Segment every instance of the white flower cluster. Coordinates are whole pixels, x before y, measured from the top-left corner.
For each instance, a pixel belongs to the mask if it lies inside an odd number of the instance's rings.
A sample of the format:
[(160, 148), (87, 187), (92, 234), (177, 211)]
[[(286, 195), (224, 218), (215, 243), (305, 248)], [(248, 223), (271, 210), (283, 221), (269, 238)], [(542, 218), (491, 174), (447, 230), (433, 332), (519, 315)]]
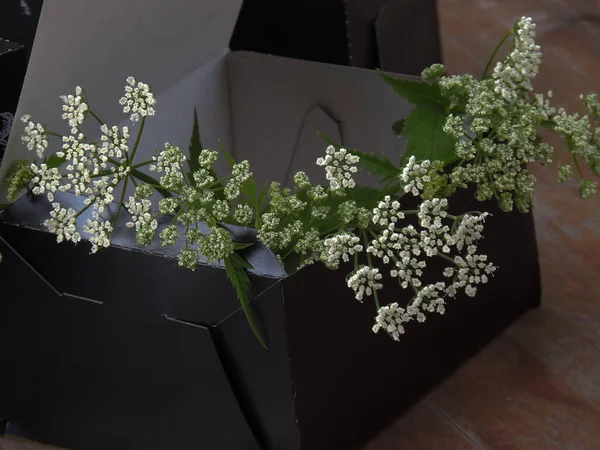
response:
[(326, 177), (330, 184), (331, 191), (336, 194), (343, 195), (345, 189), (352, 188), (356, 185), (353, 176), (358, 170), (357, 165), (360, 159), (359, 157), (351, 154), (344, 148), (337, 149), (330, 145), (326, 150), (326, 156), (317, 159), (317, 165), (325, 167)]
[(186, 157), (180, 147), (166, 143), (164, 149), (159, 153), (158, 157), (153, 157), (155, 163), (149, 166), (149, 171), (156, 171), (163, 174), (160, 179), (160, 183), (165, 189), (176, 191), (180, 191), (182, 187), (184, 180), (183, 164), (186, 160)]
[(87, 223), (83, 226), (83, 231), (89, 235), (89, 242), (92, 244), (91, 253), (96, 253), (99, 248), (106, 248), (110, 246), (111, 242), (111, 235), (113, 231), (113, 226), (109, 220), (105, 220), (95, 209), (92, 213), (92, 219), (88, 219)]
[[(125, 225), (129, 228), (135, 228), (136, 232), (136, 239), (139, 245), (149, 245), (153, 238), (157, 229), (158, 225), (156, 218), (152, 216), (151, 211), (152, 202), (146, 198), (141, 198), (129, 197), (129, 201), (124, 204), (132, 219)], [(137, 189), (135, 193), (139, 195)]]
[[(85, 209), (93, 208), (91, 215), (83, 229), (92, 244), (92, 252), (110, 245), (110, 236), (113, 230), (113, 224), (104, 217), (108, 204), (114, 201), (114, 190), (119, 183), (130, 175), (131, 171), (130, 163), (127, 159), (130, 135), (128, 127), (100, 125), (101, 144), (89, 143), (85, 135), (77, 129), (88, 116), (89, 108), (83, 96), (83, 90), (77, 86), (74, 95), (62, 95), (62, 117), (71, 126), (70, 133), (62, 137), (62, 147), (54, 156), (66, 161), (61, 170), (58, 165), (50, 164), (50, 159), (30, 166), (34, 194), (46, 194), (50, 202), (54, 202), (55, 193), (59, 191), (72, 191), (77, 195), (85, 195)], [(121, 101), (125, 108), (143, 116), (154, 115), (155, 100), (147, 85), (128, 79), (125, 96)], [(59, 203), (54, 203), (54, 210), (46, 224), (49, 231), (56, 234), (59, 241), (66, 239), (77, 243), (80, 238), (73, 229), (75, 213), (61, 208)], [(48, 144), (48, 134), (44, 127), (31, 121), (29, 116), (25, 115), (21, 118), (26, 124), (23, 140), (31, 150), (35, 150), (41, 159)]]
[(429, 160), (425, 160), (420, 163), (417, 163), (415, 157), (411, 156), (408, 162), (400, 175), (400, 180), (405, 184), (404, 189), (406, 193), (411, 192), (414, 196), (418, 196), (424, 188), (424, 183), (430, 182), (429, 172), (431, 167), (431, 163)]
[(508, 56), (503, 62), (498, 62), (494, 70), (493, 77), (495, 81), (495, 92), (499, 94), (508, 101), (513, 101), (523, 92), (527, 92), (532, 90), (531, 80), (537, 75), (539, 66), (541, 62), (541, 54), (540, 47), (535, 42), (535, 24), (530, 17), (522, 17), (518, 22), (515, 29), (516, 35), (511, 53)]
[(354, 291), (355, 297), (358, 301), (362, 301), (365, 295), (369, 296), (374, 295), (376, 291), (381, 289), (384, 286), (379, 282), (382, 278), (378, 268), (374, 268), (367, 266), (362, 266), (355, 270), (348, 279), (347, 282), (348, 287)]
[(71, 128), (71, 133), (74, 134), (78, 133), (77, 127), (83, 123), (85, 119), (88, 110), (88, 106), (81, 95), (82, 93), (82, 87), (77, 86), (75, 90), (75, 95), (70, 94), (60, 96), (60, 98), (63, 102), (62, 110), (63, 109), (62, 119), (67, 120), (69, 125)]
[(35, 151), (38, 157), (43, 158), (45, 149), (48, 147), (48, 138), (46, 130), (42, 124), (31, 121), (31, 115), (26, 114), (21, 117), (21, 121), (26, 124), (22, 138), (22, 142), (26, 144), (28, 150)]
[(128, 77), (124, 96), (118, 101), (123, 107), (123, 112), (126, 114), (130, 114), (130, 120), (135, 124), (140, 120), (140, 116), (144, 117), (149, 116), (155, 116), (155, 111), (154, 106), (156, 105), (156, 101), (148, 85), (141, 82), (136, 82), (135, 77)]
[(242, 187), (246, 181), (247, 181), (252, 177), (252, 173), (250, 170), (250, 166), (249, 162), (245, 160), (240, 162), (233, 165), (231, 177), (226, 184), (225, 189), (225, 195), (228, 200), (232, 200), (236, 198), (240, 195)]
[(55, 202), (52, 205), (53, 209), (50, 213), (50, 218), (45, 221), (44, 224), (47, 228), (49, 232), (57, 235), (57, 242), (70, 241), (77, 244), (81, 239), (81, 237), (77, 230), (76, 221), (76, 214), (75, 210), (71, 208), (67, 209), (63, 208), (59, 203)]
[(31, 164), (30, 168), (34, 175), (31, 181), (34, 185), (32, 190), (33, 194), (38, 195), (46, 193), (49, 201), (54, 203), (54, 195), (57, 190), (64, 190), (63, 186), (61, 186), (62, 176), (58, 168), (50, 168), (45, 164), (43, 163), (39, 165)]
[(423, 311), (434, 312), (441, 314), (445, 312), (445, 304), (444, 300), (440, 295), (443, 291), (445, 287), (444, 282), (428, 285), (421, 289), (409, 305), (405, 308), (400, 307), (397, 302), (381, 307), (378, 311), (372, 331), (376, 333), (382, 330), (388, 333), (394, 340), (399, 341), (401, 335), (405, 333), (404, 324), (408, 323), (414, 320), (421, 323), (425, 321), (426, 317)]
[(360, 238), (353, 234), (344, 232), (345, 233), (340, 233), (325, 239), (323, 243), (324, 245), (324, 254), (321, 258), (321, 261), (328, 267), (332, 269), (336, 269), (339, 267), (340, 261), (348, 262), (350, 256), (363, 251), (363, 247), (360, 243)]
[(128, 141), (130, 137), (129, 128), (125, 126), (120, 129), (116, 125), (110, 128), (106, 125), (102, 125), (101, 128), (102, 134), (101, 138), (102, 144), (99, 150), (99, 159), (104, 163), (108, 162), (108, 158), (115, 158), (121, 161), (129, 153), (129, 146)]
[[(391, 264), (390, 276), (397, 279), (403, 288), (412, 288), (416, 294), (405, 310), (394, 303), (380, 308), (373, 331), (385, 330), (395, 339), (404, 332), (403, 324), (415, 319), (421, 322), (425, 320), (425, 312), (444, 313), (444, 296), (455, 296), (459, 289), (463, 289), (467, 295), (474, 295), (477, 285), (488, 282), (488, 276), (496, 270), (495, 266), (487, 261), (487, 256), (477, 254), (477, 241), (482, 237), (483, 223), (487, 214), (473, 215), (467, 214), (460, 218), (448, 215), (448, 201), (444, 199), (423, 200), (416, 213), (420, 230), (411, 224), (401, 226), (401, 221), (406, 217), (406, 212), (402, 212), (398, 201), (386, 196), (373, 211), (373, 225), (381, 228), (367, 248), (367, 252), (382, 260), (384, 264)], [(443, 272), (446, 277), (454, 277), (448, 285), (441, 281), (431, 284), (424, 284), (422, 280), (427, 264), (426, 258), (438, 256), (453, 264)], [(359, 288), (359, 282), (364, 280), (353, 279), (353, 288), (356, 292)], [(453, 229), (443, 221), (452, 221), (454, 225)]]

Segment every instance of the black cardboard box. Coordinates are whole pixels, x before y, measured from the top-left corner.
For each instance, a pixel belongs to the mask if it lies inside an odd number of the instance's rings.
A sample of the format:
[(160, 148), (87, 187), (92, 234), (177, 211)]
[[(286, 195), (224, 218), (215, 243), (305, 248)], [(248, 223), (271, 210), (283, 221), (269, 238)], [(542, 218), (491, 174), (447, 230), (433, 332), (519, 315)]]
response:
[[(500, 237), (509, 233), (522, 256), (536, 253), (531, 215), (499, 213), (492, 203), (483, 206), (495, 213), (486, 224), (486, 238), (481, 247), (500, 268), (492, 281), (473, 299), (461, 297), (449, 302), (446, 315), (433, 317), (410, 328), (401, 343), (371, 332), (374, 311), (371, 302), (357, 303), (344, 283), (345, 272), (312, 265), (287, 278), (271, 253), (257, 244), (245, 255), (253, 266), (253, 305), (270, 345), (265, 352), (254, 339), (222, 267), (199, 265), (195, 273), (178, 268), (173, 249), (165, 250), (156, 244), (147, 249), (137, 248), (127, 230), (118, 233), (115, 246), (90, 257), (87, 243), (56, 245), (55, 238), (39, 227), (49, 207), (44, 200), (24, 198), (0, 216), (0, 240), (7, 270), (0, 271), (0, 281), (4, 287), (13, 277), (20, 280), (1, 301), (0, 325), (6, 331), (0, 344), (10, 352), (0, 377), (0, 386), (21, 387), (0, 392), (0, 406), (17, 401), (11, 418), (23, 421), (22, 433), (32, 440), (79, 449), (143, 449), (190, 448), (304, 450), (357, 449), (524, 312), (540, 301), (536, 258), (516, 258)], [(385, 303), (406, 297), (406, 291), (387, 285), (380, 295)], [(452, 196), (461, 207), (482, 208), (469, 191)], [(62, 204), (79, 205), (83, 200), (66, 193)]]
[(441, 53), (435, 0), (297, 0), (293, 2), (283, 2), (275, 0), (245, 0), (239, 15), (230, 45), (232, 50), (247, 50), (287, 57), (372, 69), (378, 68), (392, 72), (419, 76), (424, 67), (441, 61)]
[(26, 69), (26, 59), (25, 50), (23, 46), (2, 38), (0, 38), (0, 74), (2, 74), (2, 84), (0, 87), (0, 163), (4, 154), (5, 148), (7, 144), (13, 122)]

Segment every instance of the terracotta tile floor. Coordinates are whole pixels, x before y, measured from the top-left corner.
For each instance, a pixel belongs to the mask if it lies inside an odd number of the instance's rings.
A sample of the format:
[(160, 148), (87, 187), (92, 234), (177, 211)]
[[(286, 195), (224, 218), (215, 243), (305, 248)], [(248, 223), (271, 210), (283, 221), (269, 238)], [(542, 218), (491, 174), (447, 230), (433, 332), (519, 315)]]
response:
[[(505, 450), (532, 449), (591, 450), (600, 448), (600, 288), (598, 282), (600, 261), (600, 197), (586, 202), (577, 199), (575, 185), (556, 185), (554, 170), (536, 170), (539, 180), (535, 215), (543, 281), (543, 307), (529, 313), (408, 413), (367, 446), (366, 450), (439, 450), (486, 449)], [(470, 72), (481, 73), (488, 55), (516, 18), (522, 15), (531, 15), (538, 25), (539, 42), (545, 52), (537, 86), (540, 91), (553, 89), (555, 101), (571, 109), (577, 107), (576, 94), (600, 89), (600, 2), (595, 0), (438, 0), (445, 62), (451, 73)], [(0, 439), (0, 450), (36, 450), (29, 444), (8, 442)]]

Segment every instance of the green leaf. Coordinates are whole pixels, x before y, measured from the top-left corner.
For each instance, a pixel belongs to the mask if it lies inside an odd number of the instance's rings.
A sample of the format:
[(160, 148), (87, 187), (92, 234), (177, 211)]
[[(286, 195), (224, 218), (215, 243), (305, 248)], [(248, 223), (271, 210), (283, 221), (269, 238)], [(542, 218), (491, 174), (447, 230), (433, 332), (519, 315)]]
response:
[(450, 103), (448, 99), (442, 96), (439, 86), (436, 84), (430, 84), (423, 82), (406, 80), (408, 79), (394, 77), (381, 71), (378, 71), (380, 75), (389, 86), (398, 94), (407, 100), (407, 101), (416, 106), (424, 102), (437, 103), (445, 109), (449, 107)]
[(350, 150), (350, 152), (360, 158), (359, 164), (361, 168), (371, 174), (381, 177), (380, 182), (384, 183), (397, 180), (398, 175), (403, 171), (399, 168), (395, 167), (383, 154), (379, 157), (373, 153), (366, 153), (355, 150)]
[(402, 156), (401, 162), (403, 166), (410, 156), (414, 156), (418, 161), (427, 160), (433, 161), (440, 160), (446, 165), (459, 159), (455, 152), (456, 139), (450, 136), (443, 131), (443, 127), (447, 117), (443, 108), (438, 104), (430, 102), (423, 102), (415, 106), (408, 116), (405, 124), (404, 135), (407, 138), (406, 149)]
[[(318, 136), (325, 141), (328, 145), (332, 145), (334, 148), (339, 149), (343, 147), (346, 148), (340, 143), (338, 143), (329, 138), (322, 133), (318, 132)], [(347, 148), (348, 151), (352, 150)]]
[(172, 197), (172, 193), (167, 190), (157, 186), (160, 186), (160, 184), (157, 180), (150, 176), (136, 169), (131, 170), (131, 175), (141, 181), (150, 185), (165, 198)]
[(377, 206), (378, 202), (386, 195), (386, 192), (381, 190), (369, 187), (363, 186), (356, 186), (349, 190), (349, 197), (356, 203), (358, 207), (363, 207), (368, 209), (372, 209)]
[(403, 124), (402, 135), (407, 138), (406, 149), (401, 160), (403, 166), (410, 156), (414, 156), (418, 160), (428, 159), (432, 161), (439, 160), (448, 164), (458, 159), (455, 153), (455, 146), (456, 140), (445, 133), (443, 129), (449, 110), (449, 100), (442, 96), (439, 85), (407, 80), (394, 77), (383, 72), (379, 72), (387, 84), (398, 94), (414, 105), (414, 107), (409, 114)]
[(406, 120), (405, 118), (404, 118), (397, 121), (392, 124), (392, 129), (395, 135), (400, 137), (403, 133)]
[(248, 248), (255, 244), (252, 242), (248, 243), (244, 243), (234, 242), (234, 250), (242, 250)]
[(241, 187), (241, 192), (246, 202), (256, 210), (258, 209), (257, 202), (257, 189), (255, 180), (253, 178), (249, 178)]
[(59, 157), (55, 154), (53, 154), (49, 157), (48, 158), (47, 157), (45, 162), (48, 168), (57, 168), (61, 166), (66, 160), (66, 157)]
[(248, 298), (248, 293), (250, 289), (250, 281), (246, 269), (253, 267), (237, 253), (233, 254), (225, 258), (225, 265), (226, 273), (236, 290), (237, 296), (245, 315), (249, 325), (255, 336), (263, 348), (267, 349), (266, 342), (261, 333), (254, 319), (250, 304)]
[(257, 210), (261, 208), (265, 200), (267, 193), (268, 189), (268, 185), (266, 181), (258, 195), (257, 204)]
[[(373, 175), (381, 177), (380, 182), (383, 183), (388, 183), (396, 180), (401, 171), (401, 169), (394, 166), (383, 153), (380, 158), (373, 153), (362, 152), (354, 149), (346, 149), (352, 154), (359, 156), (360, 159), (359, 164), (362, 169)], [(327, 143), (333, 146), (337, 149), (342, 148), (342, 145), (332, 140), (321, 133), (317, 134)]]
[(187, 161), (189, 169), (189, 179), (194, 183), (193, 173), (200, 169), (200, 165), (198, 159), (203, 149), (203, 146), (201, 140), (198, 121), (197, 112), (196, 108), (194, 106), (194, 112), (193, 129), (192, 134), (190, 139), (189, 150), (189, 157)]
[(235, 159), (229, 154), (220, 141), (217, 143), (219, 144), (219, 148), (221, 152), (225, 158), (228, 163), (232, 166), (236, 163)]

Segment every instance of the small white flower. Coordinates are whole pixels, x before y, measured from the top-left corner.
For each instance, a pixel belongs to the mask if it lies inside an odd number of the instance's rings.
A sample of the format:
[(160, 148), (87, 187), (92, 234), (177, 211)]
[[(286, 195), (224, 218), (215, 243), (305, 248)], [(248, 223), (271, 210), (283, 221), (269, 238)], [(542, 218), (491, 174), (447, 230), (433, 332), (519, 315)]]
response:
[(326, 174), (326, 178), (329, 182), (331, 191), (338, 195), (344, 195), (344, 190), (355, 187), (355, 183), (353, 176), (358, 170), (357, 165), (360, 159), (359, 157), (351, 154), (345, 149), (341, 148), (337, 151), (331, 144), (326, 150), (326, 156), (317, 159), (316, 164), (325, 168)]
[(348, 278), (347, 283), (348, 287), (354, 291), (356, 300), (362, 301), (365, 295), (369, 296), (374, 294), (378, 290), (379, 290), (384, 286), (378, 281), (382, 279), (382, 275), (379, 273), (379, 269), (366, 266), (361, 266)]
[(43, 158), (45, 149), (48, 147), (48, 138), (47, 133), (42, 124), (31, 121), (30, 115), (26, 114), (21, 117), (21, 121), (26, 124), (24, 131), (24, 133), (21, 138), (23, 143), (25, 143), (29, 151), (35, 151), (39, 158)]
[(340, 233), (324, 240), (324, 253), (321, 259), (326, 266), (333, 269), (338, 269), (341, 260), (345, 262), (349, 262), (349, 255), (352, 256), (356, 253), (362, 252), (363, 247), (360, 243), (360, 238), (351, 233)]
[(88, 108), (88, 106), (81, 95), (83, 90), (77, 85), (75, 95), (63, 95), (59, 97), (63, 102), (62, 110), (63, 109), (62, 119), (67, 120), (70, 127), (76, 130), (78, 126), (84, 122)]
[(50, 219), (47, 219), (44, 223), (49, 232), (57, 235), (57, 242), (70, 241), (77, 244), (81, 239), (81, 235), (77, 232), (76, 221), (76, 214), (75, 210), (71, 208), (67, 209), (63, 208), (60, 204), (56, 202), (52, 204), (53, 209), (50, 213)]
[(123, 107), (123, 112), (130, 115), (130, 119), (134, 124), (140, 120), (140, 116), (144, 117), (149, 116), (155, 116), (155, 111), (154, 106), (156, 105), (156, 101), (147, 84), (140, 82), (136, 82), (135, 77), (127, 77), (124, 96), (118, 101)]
[(399, 177), (402, 182), (405, 183), (404, 190), (406, 193), (411, 192), (414, 196), (418, 196), (424, 188), (424, 184), (431, 181), (430, 177), (428, 174), (431, 167), (431, 163), (429, 160), (425, 160), (420, 163), (417, 163), (415, 157), (411, 156), (408, 162), (404, 168), (401, 175)]

